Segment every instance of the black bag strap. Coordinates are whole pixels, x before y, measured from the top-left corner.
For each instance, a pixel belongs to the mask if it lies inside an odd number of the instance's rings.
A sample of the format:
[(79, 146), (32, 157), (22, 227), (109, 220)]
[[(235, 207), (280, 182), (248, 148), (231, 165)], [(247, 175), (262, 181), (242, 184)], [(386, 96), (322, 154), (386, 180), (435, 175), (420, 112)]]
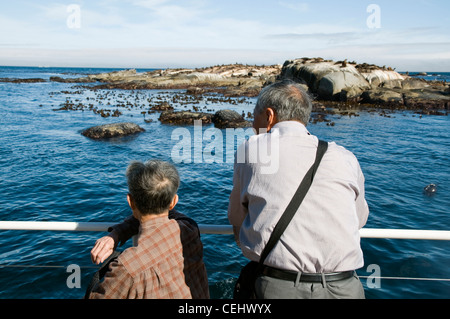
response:
[(305, 197), (311, 185), (318, 167), (324, 155), (328, 148), (328, 143), (324, 141), (319, 140), (319, 143), (316, 155), (316, 159), (314, 163), (305, 176), (291, 201), (280, 219), (274, 229), (269, 240), (264, 249), (261, 255), (259, 263), (259, 270), (262, 268), (264, 261), (277, 242), (292, 219), (297, 211), (301, 203)]
[(102, 280), (106, 273), (109, 269), (109, 265), (112, 261), (116, 260), (121, 253), (122, 252), (116, 251), (114, 251), (102, 264), (100, 268), (95, 272), (90, 282), (85, 294), (84, 299), (89, 299), (90, 294), (98, 283)]

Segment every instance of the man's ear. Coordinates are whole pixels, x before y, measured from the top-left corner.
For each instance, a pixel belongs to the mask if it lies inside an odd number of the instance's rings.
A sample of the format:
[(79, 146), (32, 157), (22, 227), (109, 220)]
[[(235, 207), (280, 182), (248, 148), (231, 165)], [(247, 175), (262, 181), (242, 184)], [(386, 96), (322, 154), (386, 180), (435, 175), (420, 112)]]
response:
[(264, 111), (266, 112), (267, 122), (267, 131), (270, 131), (271, 129), (278, 121), (275, 111), (270, 107), (269, 107)]
[(128, 192), (127, 196), (127, 200), (129, 205), (132, 210), (134, 210), (136, 206), (135, 207), (135, 203), (131, 195)]
[(173, 209), (176, 205), (178, 202), (179, 198), (177, 194), (176, 194), (173, 199), (169, 207), (169, 211)]

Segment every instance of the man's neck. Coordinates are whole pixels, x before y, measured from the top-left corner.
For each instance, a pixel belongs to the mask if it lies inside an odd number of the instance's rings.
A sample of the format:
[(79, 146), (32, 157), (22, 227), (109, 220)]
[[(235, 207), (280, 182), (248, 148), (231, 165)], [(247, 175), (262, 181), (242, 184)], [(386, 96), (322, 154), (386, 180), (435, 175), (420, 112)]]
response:
[(169, 210), (166, 211), (160, 214), (153, 214), (141, 215), (139, 219), (141, 224), (142, 223), (143, 223), (150, 220), (157, 218), (164, 217), (164, 216), (168, 218), (169, 212)]

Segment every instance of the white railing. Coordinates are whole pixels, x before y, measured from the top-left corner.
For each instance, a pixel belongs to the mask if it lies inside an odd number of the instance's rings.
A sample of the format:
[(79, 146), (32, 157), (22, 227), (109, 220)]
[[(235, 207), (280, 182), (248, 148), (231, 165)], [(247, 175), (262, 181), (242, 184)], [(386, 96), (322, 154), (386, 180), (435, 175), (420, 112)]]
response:
[[(118, 223), (106, 222), (46, 222), (24, 221), (0, 221), (0, 230), (24, 230), (47, 231), (78, 231), (103, 232), (107, 231), (107, 228)], [(383, 229), (368, 229), (364, 228), (359, 231), (362, 238), (404, 239), (423, 240), (435, 240), (450, 241), (450, 231), (426, 230)], [(200, 224), (199, 226), (201, 234), (212, 234), (229, 235), (233, 234), (232, 226), (228, 225), (212, 225)]]
[[(48, 231), (99, 232), (106, 232), (110, 226), (117, 224), (110, 222), (46, 222), (24, 221), (0, 221), (0, 230)], [(399, 239), (426, 240), (450, 241), (450, 231), (424, 230), (385, 229), (369, 229), (365, 228), (360, 230), (360, 234), (362, 238)], [(202, 234), (233, 235), (233, 228), (229, 225), (213, 225), (200, 224), (199, 229)], [(449, 278), (420, 278), (398, 277), (375, 277), (371, 274), (370, 279), (402, 280), (429, 281), (450, 282)], [(6, 265), (0, 264), (0, 268), (8, 267), (28, 268), (65, 268), (65, 266), (29, 265)], [(82, 268), (97, 268), (99, 267), (86, 266)], [(367, 276), (358, 276), (361, 278), (370, 278)], [(133, 239), (133, 244), (135, 244), (136, 235)]]

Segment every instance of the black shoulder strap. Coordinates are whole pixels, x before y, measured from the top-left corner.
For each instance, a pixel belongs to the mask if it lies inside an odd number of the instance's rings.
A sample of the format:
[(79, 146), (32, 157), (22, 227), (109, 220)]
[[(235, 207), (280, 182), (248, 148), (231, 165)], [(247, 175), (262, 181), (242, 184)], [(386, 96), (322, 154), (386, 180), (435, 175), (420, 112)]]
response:
[(309, 170), (305, 176), (294, 196), (280, 219), (274, 229), (269, 240), (264, 249), (261, 255), (260, 259), (259, 266), (263, 265), (265, 259), (270, 252), (278, 241), (279, 239), (297, 211), (299, 207), (310, 187), (318, 167), (328, 147), (328, 143), (323, 141), (319, 140), (319, 145), (317, 151), (315, 163), (313, 165)]

